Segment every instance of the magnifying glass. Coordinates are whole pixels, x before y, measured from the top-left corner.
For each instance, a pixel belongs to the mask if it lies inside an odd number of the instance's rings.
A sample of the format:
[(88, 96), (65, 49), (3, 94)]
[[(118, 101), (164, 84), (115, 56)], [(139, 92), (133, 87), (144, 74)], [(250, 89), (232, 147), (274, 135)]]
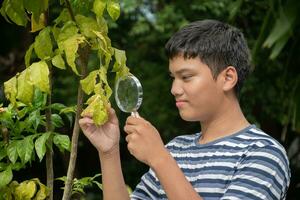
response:
[(127, 113), (131, 113), (131, 115), (135, 117), (139, 117), (139, 115), (137, 111), (140, 106), (142, 102), (143, 94), (142, 86), (140, 82), (134, 75), (130, 74), (129, 74), (118, 79), (115, 85), (115, 99), (118, 106), (120, 110)]

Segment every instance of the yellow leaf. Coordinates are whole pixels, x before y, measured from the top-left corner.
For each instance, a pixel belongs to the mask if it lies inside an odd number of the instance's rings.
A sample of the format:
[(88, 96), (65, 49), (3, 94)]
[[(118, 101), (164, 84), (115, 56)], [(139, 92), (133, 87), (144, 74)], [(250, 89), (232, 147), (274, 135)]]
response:
[(49, 27), (45, 28), (44, 28), (35, 39), (34, 46), (35, 53), (37, 54), (38, 58), (42, 59), (47, 59), (51, 57), (53, 53), (52, 50), (53, 46), (52, 45), (51, 37), (50, 36), (50, 32), (51, 28)]
[(41, 90), (43, 92), (50, 93), (49, 78), (49, 71), (48, 66), (45, 61), (41, 61), (39, 62), (33, 63), (29, 68), (31, 81), (33, 84), (35, 86)]
[(97, 22), (97, 21), (90, 17), (86, 17), (82, 15), (76, 15), (76, 22), (78, 23), (79, 27), (80, 30), (82, 34), (86, 37), (91, 38), (95, 38), (96, 36), (93, 32), (93, 31), (97, 31), (101, 29), (100, 28)]
[(106, 108), (107, 107), (102, 100), (100, 95), (94, 95), (93, 100), (88, 106), (81, 114), (81, 116), (92, 115), (92, 117), (96, 125), (101, 125), (105, 123), (108, 119), (108, 112)]
[(4, 92), (7, 99), (8, 99), (14, 106), (16, 102), (17, 90), (17, 80), (15, 76), (13, 77), (4, 83)]
[(64, 60), (63, 59), (61, 55), (62, 54), (59, 54), (55, 55), (52, 59), (52, 64), (56, 67), (62, 69), (66, 69)]
[(37, 189), (36, 186), (35, 182), (33, 181), (23, 181), (23, 182), (19, 184), (20, 185), (16, 187), (15, 192), (20, 199), (28, 200), (32, 198), (35, 194)]
[(40, 30), (44, 28), (45, 26), (46, 20), (45, 22), (45, 17), (44, 13), (41, 13), (41, 14), (38, 19), (38, 21), (34, 20), (36, 19), (35, 14), (34, 12), (31, 16), (31, 32), (35, 32)]
[(28, 68), (27, 68), (18, 76), (17, 81), (17, 99), (26, 104), (30, 104), (32, 100), (33, 96), (33, 86), (30, 79), (30, 74)]
[(80, 75), (79, 74), (76, 67), (75, 63), (77, 50), (78, 50), (79, 44), (83, 42), (84, 38), (77, 34), (69, 38), (63, 42), (63, 48), (66, 55), (66, 59), (68, 64), (76, 75)]
[(106, 2), (102, 0), (95, 0), (93, 6), (93, 11), (98, 17), (103, 15), (103, 12), (106, 6)]
[(93, 70), (95, 71), (90, 72), (88, 76), (84, 79), (80, 81), (82, 88), (85, 93), (89, 95), (94, 89), (96, 83), (96, 79), (98, 72), (98, 70)]
[(118, 19), (120, 15), (120, 7), (119, 3), (112, 1), (108, 1), (107, 4), (107, 10), (110, 16), (114, 21)]

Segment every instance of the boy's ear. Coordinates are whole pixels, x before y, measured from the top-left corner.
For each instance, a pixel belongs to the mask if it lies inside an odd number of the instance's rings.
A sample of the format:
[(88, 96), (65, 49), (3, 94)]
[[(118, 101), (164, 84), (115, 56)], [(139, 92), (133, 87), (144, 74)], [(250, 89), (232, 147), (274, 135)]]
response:
[(229, 91), (233, 89), (237, 83), (238, 79), (238, 75), (236, 70), (235, 67), (231, 66), (228, 66), (221, 72), (219, 78), (220, 78), (222, 83), (222, 87), (224, 91)]

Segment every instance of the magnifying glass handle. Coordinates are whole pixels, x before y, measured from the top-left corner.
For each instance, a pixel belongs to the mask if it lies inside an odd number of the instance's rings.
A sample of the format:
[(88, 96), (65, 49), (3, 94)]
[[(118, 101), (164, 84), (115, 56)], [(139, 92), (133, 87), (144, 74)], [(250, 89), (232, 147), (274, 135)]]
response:
[(139, 118), (140, 117), (137, 111), (133, 111), (132, 113), (131, 111), (131, 116), (133, 116), (137, 118)]

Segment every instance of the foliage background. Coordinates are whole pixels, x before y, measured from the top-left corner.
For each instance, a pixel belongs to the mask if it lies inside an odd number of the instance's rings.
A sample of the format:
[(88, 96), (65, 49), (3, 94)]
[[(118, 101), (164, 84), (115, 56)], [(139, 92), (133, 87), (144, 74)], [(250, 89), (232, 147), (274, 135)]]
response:
[[(127, 64), (135, 75), (141, 80), (144, 90), (144, 100), (140, 110), (140, 114), (154, 124), (160, 132), (165, 143), (177, 135), (198, 132), (200, 128), (198, 123), (188, 123), (181, 120), (170, 91), (171, 83), (168, 73), (168, 61), (164, 53), (164, 45), (172, 34), (185, 24), (192, 21), (209, 18), (227, 22), (241, 29), (244, 33), (253, 54), (253, 63), (254, 71), (246, 83), (241, 95), (241, 105), (246, 115), (251, 122), (256, 124), (283, 144), (288, 152), (292, 173), (292, 177), (287, 199), (296, 199), (300, 194), (300, 141), (299, 137), (300, 129), (300, 89), (299, 85), (300, 77), (299, 36), (300, 28), (299, 23), (300, 19), (299, 14), (294, 10), (300, 9), (300, 3), (296, 0), (275, 0), (263, 1), (241, 0), (193, 0), (189, 1), (181, 0), (172, 1), (164, 0), (122, 0), (121, 5), (121, 15), (117, 22), (110, 22), (109, 34), (113, 46), (127, 51)], [(3, 92), (3, 82), (25, 68), (23, 58), (26, 50), (34, 38), (28, 30), (6, 22), (0, 17), (0, 36), (1, 40), (0, 57), (0, 102), (6, 103)], [(82, 134), (80, 138), (77, 163), (76, 177), (91, 176), (100, 171), (98, 156), (96, 151)], [(72, 78), (66, 78), (67, 71), (54, 72), (53, 102), (61, 102), (67, 105), (75, 104), (77, 86)], [(147, 171), (147, 167), (134, 159), (126, 149), (126, 143), (123, 136), (121, 142), (121, 153), (125, 178), (128, 185), (134, 188), (142, 174)], [(13, 176), (21, 181), (35, 177), (39, 177), (45, 184), (45, 163), (33, 162), (32, 167), (20, 171)], [(66, 174), (68, 159), (68, 154), (61, 154), (56, 148), (54, 162), (55, 178)], [(95, 199), (99, 197), (101, 192), (95, 188), (90, 188), (86, 199)], [(55, 184), (54, 199), (60, 199), (62, 194), (58, 180)], [(121, 130), (128, 115), (118, 111)], [(58, 5), (52, 4), (50, 9), (58, 9)], [(112, 104), (116, 108), (113, 98), (111, 98)], [(70, 129), (67, 124), (64, 129)]]

